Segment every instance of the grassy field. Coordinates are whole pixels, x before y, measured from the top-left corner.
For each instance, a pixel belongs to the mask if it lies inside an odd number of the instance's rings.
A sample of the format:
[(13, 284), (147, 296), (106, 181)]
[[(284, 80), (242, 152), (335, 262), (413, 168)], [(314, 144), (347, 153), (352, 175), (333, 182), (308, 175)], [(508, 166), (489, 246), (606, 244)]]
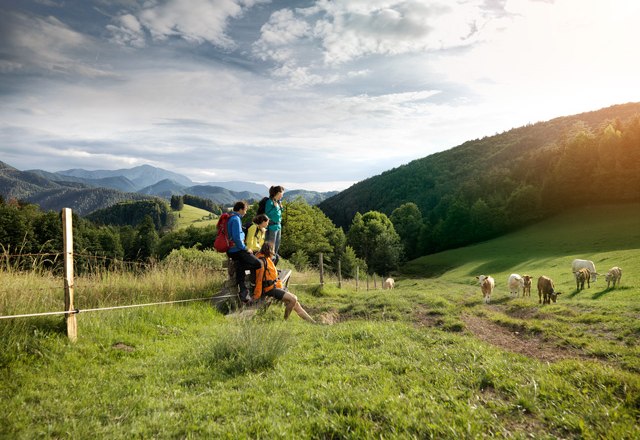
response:
[[(293, 274), (291, 287), (311, 314), (326, 325), (309, 325), (294, 315), (289, 322), (282, 322), (283, 308), (277, 304), (255, 315), (238, 313), (224, 317), (206, 302), (78, 314), (79, 341), (71, 345), (64, 336), (61, 318), (51, 317), (0, 320), (3, 353), (0, 359), (0, 438), (346, 438), (499, 438), (640, 439), (640, 300), (640, 205), (582, 209), (480, 245), (426, 257), (409, 264), (393, 291), (338, 289), (332, 281), (320, 289), (316, 273)], [(221, 279), (200, 269), (171, 266), (143, 279), (120, 278), (115, 273), (92, 281), (110, 284), (97, 293), (86, 287), (92, 304), (143, 302), (164, 296), (178, 298), (205, 296), (217, 290)], [(530, 298), (510, 298), (505, 281), (511, 272), (549, 275), (563, 293), (556, 304), (540, 306), (535, 291)], [(601, 274), (614, 264), (623, 268), (622, 287), (606, 291), (603, 279), (578, 294), (569, 268), (573, 257), (592, 258)], [(41, 275), (0, 273), (0, 314), (4, 314), (22, 281), (35, 284)], [(497, 285), (491, 304), (484, 304), (474, 277), (482, 273), (496, 277)], [(32, 300), (44, 311), (48, 300)]]
[(208, 226), (215, 226), (217, 222), (217, 216), (205, 210), (185, 204), (182, 210), (178, 211), (172, 211), (178, 217), (176, 228), (179, 229), (185, 228), (189, 226), (201, 227)]

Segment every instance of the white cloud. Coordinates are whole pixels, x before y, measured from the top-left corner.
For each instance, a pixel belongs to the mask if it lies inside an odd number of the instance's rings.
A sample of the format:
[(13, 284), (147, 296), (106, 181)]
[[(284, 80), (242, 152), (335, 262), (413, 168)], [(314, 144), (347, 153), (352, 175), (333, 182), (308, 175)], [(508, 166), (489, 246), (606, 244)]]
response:
[[(338, 0), (332, 1), (318, 0), (314, 6), (302, 9), (284, 9), (274, 12), (266, 25), (262, 27), (260, 39), (254, 45), (254, 53), (261, 59), (274, 61), (278, 67), (272, 71), (280, 77), (290, 72), (294, 84), (301, 82), (296, 76), (303, 69), (307, 77), (335, 75), (331, 70), (337, 70), (349, 63), (373, 56), (391, 56), (426, 53), (470, 46), (483, 38), (483, 32), (488, 23), (506, 14), (499, 4), (494, 5), (485, 1), (451, 2), (426, 2), (401, 0)], [(322, 83), (327, 81), (317, 79), (312, 83)]]
[(146, 47), (145, 35), (142, 26), (136, 17), (131, 14), (123, 14), (114, 19), (114, 24), (107, 25), (107, 29), (112, 33), (111, 41), (123, 45), (129, 45), (138, 48)]
[(144, 47), (144, 37), (143, 28), (147, 30), (153, 39), (161, 41), (174, 36), (196, 44), (207, 42), (224, 49), (232, 49), (236, 46), (234, 42), (226, 33), (229, 20), (239, 18), (248, 9), (259, 3), (267, 3), (271, 0), (171, 0), (163, 2), (156, 0), (149, 0), (144, 4), (143, 8), (135, 13), (125, 13), (115, 18), (114, 23), (108, 27), (113, 36), (113, 40), (119, 43), (140, 47)]
[(66, 74), (78, 74), (85, 77), (93, 77), (112, 76), (111, 72), (95, 65), (95, 58), (89, 54), (95, 53), (97, 46), (96, 42), (90, 38), (74, 30), (53, 16), (44, 17), (33, 17), (18, 13), (9, 12), (0, 19), (0, 26), (5, 28), (5, 38), (0, 44), (4, 49), (4, 56), (10, 59), (2, 60), (1, 70), (5, 72), (25, 71), (30, 72), (37, 72), (41, 71)]

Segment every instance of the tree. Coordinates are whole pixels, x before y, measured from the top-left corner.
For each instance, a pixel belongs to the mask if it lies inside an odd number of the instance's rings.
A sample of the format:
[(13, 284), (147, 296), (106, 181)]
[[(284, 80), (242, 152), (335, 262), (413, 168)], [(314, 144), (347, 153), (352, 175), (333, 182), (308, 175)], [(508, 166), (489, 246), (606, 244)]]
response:
[(181, 211), (184, 207), (184, 199), (182, 196), (176, 195), (172, 195), (171, 197), (170, 204), (171, 208), (175, 211)]
[(356, 267), (363, 273), (367, 273), (367, 266), (365, 261), (357, 257), (357, 256), (354, 250), (351, 246), (346, 246), (343, 254), (341, 258), (341, 271), (343, 276), (347, 278), (355, 278), (356, 274)]
[[(282, 239), (280, 254), (285, 258), (289, 258), (297, 252), (304, 251), (311, 265), (317, 265), (319, 260), (319, 253), (323, 253), (325, 264), (333, 264), (337, 246), (341, 246), (340, 239), (341, 235), (334, 224), (315, 206), (310, 206), (302, 197), (289, 202), (284, 202)], [(342, 252), (342, 249), (338, 249), (338, 254)]]
[(397, 269), (399, 263), (402, 257), (402, 246), (399, 235), (395, 231), (393, 224), (385, 214), (375, 211), (370, 211), (363, 215), (357, 212), (354, 217), (352, 225), (347, 235), (347, 244), (353, 247), (357, 255), (364, 259), (368, 266), (370, 273), (378, 273), (385, 275), (391, 271)]
[(396, 231), (400, 237), (404, 248), (404, 252), (407, 259), (412, 259), (417, 258), (420, 254), (418, 243), (421, 229), (423, 224), (422, 214), (415, 203), (410, 202), (402, 205), (394, 210), (391, 215), (390, 219)]
[(158, 240), (158, 235), (155, 228), (154, 222), (151, 216), (147, 215), (137, 229), (137, 235), (135, 243), (136, 243), (137, 253), (136, 257), (140, 260), (148, 260), (153, 257)]

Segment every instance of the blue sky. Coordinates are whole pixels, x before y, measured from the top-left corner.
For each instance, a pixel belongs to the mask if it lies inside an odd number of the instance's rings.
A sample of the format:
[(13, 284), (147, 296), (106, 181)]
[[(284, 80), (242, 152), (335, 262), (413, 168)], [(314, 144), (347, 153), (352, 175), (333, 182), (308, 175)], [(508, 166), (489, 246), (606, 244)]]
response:
[(632, 101), (640, 101), (640, 61), (637, 56), (639, 2), (635, 0), (460, 0), (456, 1), (324, 0), (0, 0), (0, 160), (22, 170), (116, 169), (148, 164), (184, 174), (196, 182), (243, 180), (315, 190), (341, 190), (354, 183), (410, 161), (476, 139), (530, 123)]

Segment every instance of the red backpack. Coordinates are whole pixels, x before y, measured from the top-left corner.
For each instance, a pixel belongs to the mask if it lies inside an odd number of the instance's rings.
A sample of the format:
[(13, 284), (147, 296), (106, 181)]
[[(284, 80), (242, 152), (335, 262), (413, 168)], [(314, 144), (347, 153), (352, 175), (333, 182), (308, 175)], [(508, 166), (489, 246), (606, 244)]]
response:
[(214, 242), (214, 248), (219, 252), (226, 252), (235, 245), (233, 241), (229, 238), (228, 231), (228, 222), (232, 215), (228, 213), (223, 213), (220, 217), (217, 223), (217, 235)]

